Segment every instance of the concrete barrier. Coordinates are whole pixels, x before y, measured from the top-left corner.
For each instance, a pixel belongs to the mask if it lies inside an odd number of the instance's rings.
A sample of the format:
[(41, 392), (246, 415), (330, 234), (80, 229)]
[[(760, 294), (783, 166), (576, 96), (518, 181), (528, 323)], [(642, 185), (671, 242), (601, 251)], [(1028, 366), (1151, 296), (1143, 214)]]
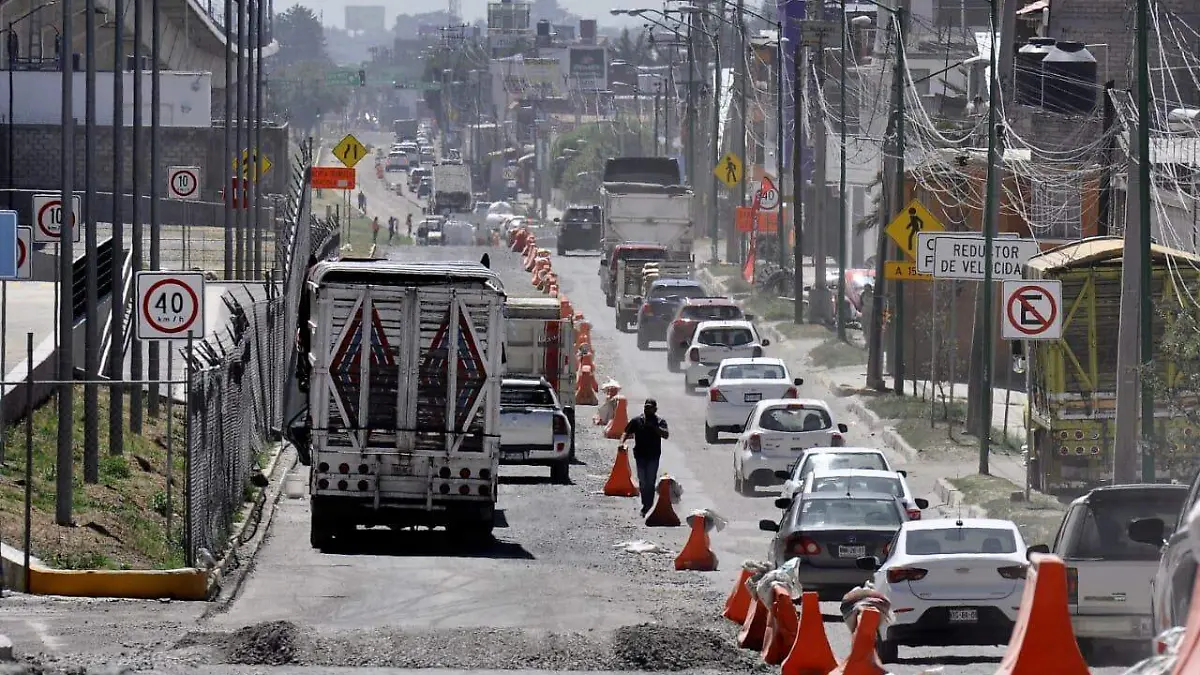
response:
[(22, 551), (5, 545), (1, 551), (5, 583), (7, 588), (38, 595), (103, 598), (206, 600), (210, 593), (210, 574), (205, 570), (194, 568), (166, 570), (61, 570), (50, 568), (36, 558), (30, 558), (29, 587), (25, 588), (25, 571)]

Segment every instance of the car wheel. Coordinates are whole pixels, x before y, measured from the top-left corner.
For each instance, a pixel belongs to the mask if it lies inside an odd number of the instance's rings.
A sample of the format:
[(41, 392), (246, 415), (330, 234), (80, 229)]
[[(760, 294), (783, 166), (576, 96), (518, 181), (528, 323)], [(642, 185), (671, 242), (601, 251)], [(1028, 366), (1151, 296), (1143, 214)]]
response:
[(899, 646), (894, 642), (888, 641), (880, 636), (876, 641), (876, 652), (879, 659), (883, 664), (894, 663), (898, 660), (898, 652)]
[(678, 373), (681, 369), (681, 361), (677, 359), (672, 355), (669, 354), (667, 358), (667, 366), (669, 371), (673, 373)]
[(739, 486), (738, 493), (744, 496), (754, 496), (756, 493), (756, 487), (752, 477), (745, 477), (739, 479), (738, 486)]
[(689, 383), (686, 377), (683, 383), (683, 391), (685, 395), (690, 396), (694, 395), (695, 391), (695, 386)]
[(650, 341), (639, 330), (637, 338), (637, 345), (639, 350), (644, 351), (648, 350)]
[(611, 308), (611, 307), (615, 307), (615, 297), (611, 295), (606, 295), (606, 305)]
[(551, 466), (550, 476), (552, 481), (557, 484), (570, 484), (570, 461), (566, 460), (557, 463)]
[(561, 257), (566, 255), (566, 249), (561, 246), (557, 246), (557, 255)]
[(715, 444), (719, 441), (718, 431), (706, 423), (705, 426), (705, 439), (708, 444)]

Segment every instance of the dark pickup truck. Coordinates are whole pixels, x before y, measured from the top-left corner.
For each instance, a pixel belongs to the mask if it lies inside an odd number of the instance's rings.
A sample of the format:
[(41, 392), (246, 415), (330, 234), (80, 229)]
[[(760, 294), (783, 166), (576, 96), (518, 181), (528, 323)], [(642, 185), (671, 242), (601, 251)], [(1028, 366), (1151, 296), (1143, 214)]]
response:
[(568, 208), (560, 219), (555, 219), (559, 226), (557, 237), (557, 255), (565, 255), (568, 251), (579, 250), (600, 250), (602, 245), (603, 231), (600, 206), (596, 205), (589, 206), (573, 206)]

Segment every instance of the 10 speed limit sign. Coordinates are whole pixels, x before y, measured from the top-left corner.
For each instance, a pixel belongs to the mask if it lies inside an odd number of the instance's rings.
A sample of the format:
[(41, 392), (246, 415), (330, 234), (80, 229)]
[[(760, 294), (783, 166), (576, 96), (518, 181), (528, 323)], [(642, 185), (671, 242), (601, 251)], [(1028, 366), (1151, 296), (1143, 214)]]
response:
[(179, 200), (198, 200), (200, 195), (200, 166), (170, 166), (168, 172), (168, 195), (170, 199)]
[(138, 272), (137, 277), (137, 310), (138, 316), (137, 335), (140, 340), (186, 340), (190, 336), (196, 339), (203, 338), (205, 329), (204, 312), (204, 277), (202, 273), (148, 272)]
[[(34, 194), (32, 200), (32, 204), (34, 228), (34, 242), (39, 243), (57, 243), (60, 239), (64, 215), (64, 211), (60, 194)], [(78, 226), (81, 221), (82, 210), (81, 199), (78, 195), (73, 195), (72, 202), (72, 238), (75, 243), (80, 242), (82, 227)]]

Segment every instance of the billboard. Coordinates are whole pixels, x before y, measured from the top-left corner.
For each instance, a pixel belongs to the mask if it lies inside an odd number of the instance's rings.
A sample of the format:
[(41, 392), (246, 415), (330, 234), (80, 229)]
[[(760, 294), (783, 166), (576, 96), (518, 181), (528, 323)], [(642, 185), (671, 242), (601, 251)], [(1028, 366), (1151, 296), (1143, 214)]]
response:
[(603, 91), (608, 89), (608, 63), (607, 52), (604, 47), (585, 46), (587, 47), (572, 47), (569, 52), (569, 77), (571, 89), (577, 91)]
[[(491, 67), (493, 86), (497, 86), (503, 94), (519, 97), (537, 96), (546, 97), (561, 96), (564, 92), (564, 74), (559, 60), (548, 58), (530, 58), (513, 57), (493, 60)], [(504, 100), (505, 96), (496, 96), (498, 102)]]
[(345, 6), (345, 30), (350, 31), (374, 32), (385, 31), (389, 28), (386, 22), (386, 10), (384, 6)]

